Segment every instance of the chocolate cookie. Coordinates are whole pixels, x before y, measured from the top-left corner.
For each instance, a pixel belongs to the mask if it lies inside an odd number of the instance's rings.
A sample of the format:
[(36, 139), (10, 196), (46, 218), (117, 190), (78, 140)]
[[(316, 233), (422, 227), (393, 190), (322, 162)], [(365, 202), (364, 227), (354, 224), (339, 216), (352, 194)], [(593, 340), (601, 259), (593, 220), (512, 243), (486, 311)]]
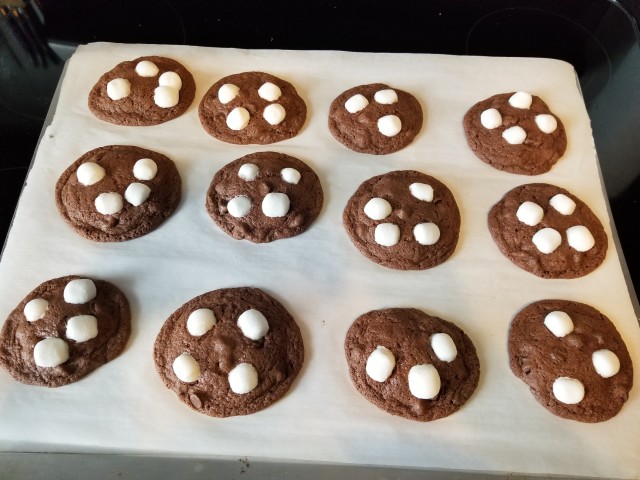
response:
[(56, 387), (75, 382), (116, 357), (124, 350), (130, 335), (130, 312), (127, 298), (118, 288), (109, 282), (77, 276), (67, 276), (44, 282), (36, 288), (9, 314), (0, 333), (0, 362), (15, 379), (25, 384)]
[(633, 384), (633, 369), (630, 356), (624, 342), (612, 322), (604, 315), (591, 306), (577, 302), (562, 300), (543, 300), (531, 304), (522, 309), (511, 322), (508, 342), (510, 367), (513, 373), (527, 384), (538, 402), (557, 416), (589, 423), (606, 421), (618, 413), (627, 399)]
[(176, 118), (185, 112), (193, 101), (195, 94), (195, 84), (192, 74), (180, 63), (170, 58), (155, 56), (147, 56), (124, 62), (119, 64), (100, 78), (90, 92), (88, 100), (89, 109), (98, 119), (118, 125), (135, 126), (147, 126), (160, 124)]
[(453, 195), (445, 185), (433, 177), (416, 171), (396, 171), (371, 178), (363, 183), (349, 200), (343, 213), (343, 224), (353, 243), (367, 258), (386, 267), (403, 270), (419, 270), (431, 268), (443, 262), (453, 254), (457, 243), (460, 227), (460, 214)]
[(257, 243), (264, 243), (297, 235), (305, 231), (319, 214), (323, 203), (323, 191), (319, 180), (314, 171), (303, 162), (291, 156), (274, 152), (260, 152), (247, 155), (229, 163), (216, 173), (207, 193), (206, 206), (208, 213), (220, 228), (235, 239), (245, 239)]
[(549, 171), (566, 150), (567, 140), (564, 126), (558, 117), (550, 111), (547, 105), (538, 97), (525, 92), (512, 92), (493, 96), (474, 105), (466, 114), (463, 121), (467, 142), (476, 155), (485, 162), (497, 169), (512, 173), (528, 175), (537, 175)]
[(306, 105), (291, 83), (269, 74), (261, 72), (245, 72), (225, 77), (215, 83), (204, 96), (199, 106), (199, 115), (202, 126), (211, 135), (219, 140), (234, 144), (270, 144), (291, 138), (298, 134), (305, 122), (307, 110)]
[(356, 86), (344, 92), (333, 101), (330, 107), (328, 123), (331, 133), (340, 143), (357, 152), (379, 155), (392, 153), (402, 149), (412, 142), (422, 127), (423, 117), (421, 106), (415, 97), (409, 93), (398, 89), (393, 89), (383, 83)]
[(162, 327), (154, 345), (154, 357), (156, 368), (166, 387), (175, 392), (180, 400), (196, 411), (212, 416), (221, 417), (251, 414), (266, 408), (286, 394), (302, 366), (304, 359), (304, 347), (299, 329), (293, 318), (280, 303), (259, 289), (253, 288), (232, 288), (212, 291), (194, 298), (182, 306), (169, 317)]
[(91, 240), (102, 242), (123, 241), (139, 237), (157, 228), (177, 207), (181, 197), (181, 179), (174, 163), (167, 157), (159, 153), (133, 146), (114, 145), (97, 148), (84, 154), (62, 173), (56, 184), (56, 204), (63, 218), (81, 235)]
[(480, 366), (474, 345), (466, 334), (458, 327), (452, 323), (411, 308), (393, 308), (369, 312), (357, 318), (348, 330), (345, 341), (345, 352), (351, 378), (355, 387), (365, 398), (378, 407), (392, 414), (419, 421), (430, 421), (445, 417), (460, 409), (477, 387), (480, 373)]
[(521, 268), (542, 278), (576, 278), (586, 275), (596, 269), (604, 260), (608, 245), (607, 236), (601, 223), (585, 203), (566, 190), (553, 185), (539, 183), (525, 185), (512, 189), (490, 210), (488, 224), (492, 237), (504, 255)]

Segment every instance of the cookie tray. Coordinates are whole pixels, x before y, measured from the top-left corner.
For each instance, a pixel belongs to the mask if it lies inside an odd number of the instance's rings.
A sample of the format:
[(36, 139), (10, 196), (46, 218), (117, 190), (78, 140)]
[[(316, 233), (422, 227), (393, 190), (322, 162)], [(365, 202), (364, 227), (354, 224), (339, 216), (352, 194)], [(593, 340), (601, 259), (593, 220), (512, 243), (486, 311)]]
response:
[[(637, 385), (619, 415), (603, 424), (583, 424), (554, 417), (538, 404), (507, 366), (506, 337), (510, 319), (525, 304), (548, 297), (587, 302), (607, 315), (618, 327), (636, 364), (635, 384), (639, 385), (640, 332), (613, 235), (588, 118), (572, 66), (556, 60), (304, 51), (256, 51), (179, 46), (103, 44), (81, 46), (67, 64), (52, 122), (46, 127), (20, 200), (0, 264), (0, 317), (4, 318), (40, 282), (70, 273), (111, 280), (127, 294), (132, 308), (133, 333), (127, 349), (119, 358), (75, 384), (55, 389), (24, 386), (0, 370), (0, 463), (18, 464), (28, 452), (51, 452), (37, 457), (41, 465), (62, 464), (71, 452), (99, 465), (103, 454), (118, 454), (115, 461), (125, 469), (131, 454), (148, 461), (161, 456), (174, 458), (173, 467), (204, 471), (216, 464), (231, 476), (241, 473), (259, 475), (290, 468), (292, 474), (311, 471), (309, 465), (323, 465), (315, 472), (355, 477), (372, 473), (371, 467), (389, 467), (374, 472), (402, 477), (424, 471), (447, 478), (465, 478), (460, 471), (636, 479), (640, 474), (637, 440), (640, 433), (640, 396)], [(215, 419), (191, 411), (164, 388), (154, 369), (151, 353), (155, 337), (165, 319), (188, 299), (212, 289), (244, 285), (262, 288), (282, 302), (301, 327), (306, 350), (305, 366), (289, 393), (270, 408), (251, 416)], [(368, 310), (396, 306), (416, 307), (460, 325), (476, 344), (482, 368), (478, 389), (462, 409), (450, 417), (425, 424), (390, 416), (367, 402), (351, 385), (343, 353), (344, 336), (353, 319)], [(58, 217), (53, 198), (55, 180), (71, 162), (92, 148), (112, 144), (133, 144), (160, 152), (175, 160), (183, 180), (183, 200), (174, 215), (155, 231), (137, 240), (115, 244), (96, 244), (79, 237)], [(434, 269), (418, 272), (393, 271), (374, 264), (358, 253), (341, 226), (341, 213), (348, 198), (365, 179), (396, 169), (415, 169), (434, 176), (451, 188), (463, 217), (459, 244), (452, 258)], [(534, 181), (558, 184), (584, 200), (605, 225), (611, 243), (604, 263), (594, 273), (576, 280), (543, 280), (516, 268), (498, 252), (485, 225), (488, 209), (512, 187)], [(234, 241), (215, 226), (204, 209), (204, 195), (214, 173), (228, 162), (249, 153), (271, 149), (301, 158), (318, 173), (325, 192), (325, 203), (319, 218), (304, 235), (263, 245)], [(477, 159), (466, 145), (461, 124), (463, 113), (480, 98), (521, 89), (541, 96), (565, 124), (569, 143), (566, 155), (549, 173), (532, 178), (496, 171)], [(208, 87), (222, 76), (248, 70), (264, 70), (292, 82), (308, 105), (308, 119), (300, 135), (270, 147), (226, 145), (208, 136), (199, 125), (196, 105)], [(193, 73), (197, 86), (195, 103), (178, 119), (156, 127), (131, 128), (109, 125), (90, 116), (85, 96), (100, 75), (122, 61), (150, 54), (175, 57)], [(331, 137), (326, 125), (328, 106), (337, 94), (357, 84), (382, 82), (413, 93), (421, 103), (427, 120), (413, 144), (396, 154), (378, 157), (350, 152)]]

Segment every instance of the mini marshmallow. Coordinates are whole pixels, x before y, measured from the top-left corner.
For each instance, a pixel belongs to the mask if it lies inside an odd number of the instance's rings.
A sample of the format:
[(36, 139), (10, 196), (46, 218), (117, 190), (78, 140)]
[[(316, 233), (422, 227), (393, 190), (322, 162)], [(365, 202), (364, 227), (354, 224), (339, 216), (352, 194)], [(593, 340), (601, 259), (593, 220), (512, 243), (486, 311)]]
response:
[(92, 315), (80, 315), (71, 317), (67, 320), (66, 329), (66, 337), (79, 343), (87, 341), (94, 338), (98, 335), (98, 327), (97, 318)]
[(560, 245), (562, 241), (562, 238), (559, 232), (554, 229), (550, 228), (543, 228), (535, 233), (532, 238), (532, 241), (537, 248), (540, 252), (545, 254), (549, 254), (555, 251)]
[(227, 210), (229, 214), (236, 218), (241, 218), (248, 214), (251, 208), (251, 200), (246, 196), (236, 196), (230, 200), (227, 204)]
[(452, 362), (457, 356), (457, 348), (452, 338), (447, 333), (436, 333), (431, 336), (430, 340), (432, 348), (438, 359), (445, 362)]
[(265, 216), (272, 218), (285, 216), (289, 212), (290, 204), (290, 199), (285, 193), (272, 193), (267, 194), (263, 199), (262, 204), (262, 210)]
[(152, 180), (156, 176), (158, 169), (157, 164), (152, 160), (148, 158), (144, 158), (137, 161), (134, 165), (133, 170), (133, 174), (136, 179), (145, 181)]
[(238, 176), (242, 179), (246, 181), (251, 181), (255, 180), (259, 172), (259, 167), (254, 164), (248, 163), (241, 166), (238, 171)]
[(432, 399), (438, 395), (441, 385), (439, 374), (435, 367), (431, 364), (423, 364), (413, 366), (408, 373), (408, 378), (409, 390), (414, 397), (421, 399)]
[(290, 184), (298, 184), (301, 178), (301, 175), (299, 171), (293, 168), (288, 167), (281, 170), (280, 174), (282, 179), (286, 182)]
[(32, 322), (42, 319), (48, 310), (49, 304), (47, 300), (41, 298), (37, 298), (28, 302), (25, 306), (23, 312), (27, 321)]
[(140, 76), (145, 77), (153, 77), (157, 75), (159, 71), (159, 69), (154, 63), (150, 61), (145, 60), (138, 63), (135, 68), (135, 72)]
[(535, 117), (535, 122), (538, 127), (543, 133), (550, 134), (556, 130), (558, 125), (555, 117), (549, 114), (540, 114)]
[(258, 375), (256, 370), (250, 363), (240, 363), (229, 372), (228, 377), (229, 386), (234, 393), (239, 394), (245, 394), (250, 392), (258, 385)]
[(427, 246), (429, 245), (433, 245), (438, 242), (441, 234), (439, 227), (435, 224), (430, 222), (426, 222), (415, 225), (413, 230), (413, 234), (415, 239), (419, 244)]
[(430, 185), (416, 182), (417, 183), (412, 183), (409, 187), (412, 196), (419, 200), (429, 202), (433, 202), (434, 193), (434, 189)]
[(188, 353), (183, 353), (175, 359), (172, 365), (173, 370), (178, 379), (186, 383), (192, 383), (199, 379), (201, 375), (200, 367), (197, 361)]
[(131, 85), (128, 79), (121, 78), (117, 78), (112, 80), (107, 83), (107, 95), (110, 99), (115, 101), (120, 100), (129, 96), (131, 91)]
[(109, 215), (117, 213), (122, 210), (123, 206), (123, 200), (122, 196), (118, 193), (114, 192), (105, 192), (107, 193), (102, 193), (96, 198), (94, 202), (96, 210), (100, 213), (104, 215)]
[(94, 282), (90, 279), (74, 279), (67, 284), (64, 289), (63, 297), (66, 303), (71, 304), (83, 304), (87, 303), (95, 298), (97, 294), (97, 290)]
[(129, 203), (134, 206), (139, 206), (145, 202), (148, 198), (151, 192), (150, 187), (144, 184), (140, 183), (132, 183), (126, 188), (124, 196)]
[(584, 397), (585, 392), (583, 383), (578, 380), (568, 377), (559, 377), (554, 382), (552, 388), (554, 397), (562, 403), (571, 405), (579, 403)]
[(212, 310), (207, 308), (200, 308), (192, 311), (187, 319), (186, 328), (190, 335), (199, 337), (210, 331), (217, 322), (214, 314)]
[(585, 252), (591, 249), (595, 244), (595, 240), (588, 228), (582, 225), (579, 225), (568, 228), (566, 231), (567, 239), (569, 245), (576, 250), (580, 252)]
[(182, 81), (179, 75), (175, 72), (168, 71), (162, 74), (159, 78), (158, 82), (160, 86), (164, 86), (173, 88), (178, 91), (180, 91), (182, 86)]
[(222, 104), (226, 104), (235, 99), (239, 92), (239, 87), (233, 84), (223, 84), (218, 91), (218, 99)]
[(235, 131), (239, 131), (243, 129), (248, 125), (250, 118), (250, 114), (245, 108), (241, 107), (235, 107), (228, 115), (226, 121), (227, 125), (230, 129)]
[(93, 162), (85, 162), (78, 167), (76, 174), (78, 180), (82, 185), (89, 186), (95, 184), (104, 178), (106, 174), (105, 169), (101, 166)]
[(398, 102), (398, 97), (396, 92), (392, 89), (386, 89), (378, 91), (374, 94), (374, 99), (377, 103), (386, 105), (393, 104)]
[(490, 129), (494, 129), (502, 125), (502, 117), (499, 111), (495, 108), (491, 108), (486, 110), (481, 113), (480, 121), (483, 127)]
[(368, 106), (369, 102), (364, 96), (360, 94), (356, 94), (348, 99), (345, 103), (345, 109), (350, 113), (356, 113), (362, 110)]
[(389, 223), (383, 223), (376, 226), (374, 233), (374, 238), (376, 242), (380, 245), (384, 246), (389, 247), (396, 245), (399, 241), (400, 237), (400, 229), (397, 224)]
[(173, 87), (167, 86), (158, 86), (154, 91), (154, 100), (155, 104), (161, 108), (171, 108), (175, 106), (179, 103), (179, 91)]
[(518, 145), (524, 143), (526, 136), (526, 132), (522, 127), (518, 126), (513, 126), (503, 131), (502, 136), (508, 143), (514, 145)]
[(401, 130), (402, 126), (400, 118), (395, 115), (387, 115), (378, 119), (377, 125), (379, 130), (381, 134), (387, 137), (392, 137), (398, 134)]
[(367, 217), (373, 220), (382, 220), (388, 217), (392, 212), (392, 207), (389, 202), (385, 199), (378, 197), (370, 199), (365, 205), (363, 211)]
[(592, 354), (592, 362), (597, 373), (604, 378), (609, 378), (617, 374), (620, 369), (620, 361), (615, 353), (607, 349), (603, 349), (597, 351)]
[(378, 346), (369, 356), (366, 363), (366, 374), (372, 379), (377, 382), (385, 382), (391, 374), (394, 368), (396, 363), (394, 354), (384, 346)]
[(284, 120), (286, 116), (286, 112), (283, 106), (279, 104), (269, 104), (264, 110), (263, 113), (263, 117), (270, 125), (274, 126), (280, 124)]
[(518, 220), (523, 223), (530, 226), (535, 226), (543, 219), (544, 213), (543, 209), (537, 204), (533, 202), (529, 201), (524, 201), (519, 207), (516, 213)]
[(66, 362), (69, 358), (69, 349), (67, 343), (62, 339), (54, 337), (49, 337), (38, 342), (34, 347), (33, 354), (34, 360), (37, 366), (48, 368), (55, 367)]
[(574, 329), (574, 325), (572, 319), (566, 312), (558, 311), (553, 311), (545, 316), (544, 323), (545, 327), (553, 333), (557, 337), (561, 338), (572, 332)]
[(269, 325), (265, 316), (259, 311), (255, 309), (249, 309), (242, 313), (238, 318), (237, 323), (243, 334), (243, 335), (252, 340), (256, 341), (262, 339), (269, 330)]
[(572, 199), (567, 196), (563, 194), (557, 194), (549, 200), (549, 203), (555, 210), (564, 215), (570, 215), (574, 212), (576, 207), (576, 203)]
[(510, 105), (516, 108), (522, 109), (526, 109), (530, 108), (532, 101), (532, 97), (530, 93), (520, 91), (515, 93), (510, 97), (508, 101)]
[(258, 93), (261, 98), (271, 102), (278, 100), (282, 94), (281, 89), (276, 85), (270, 82), (266, 82), (258, 89)]

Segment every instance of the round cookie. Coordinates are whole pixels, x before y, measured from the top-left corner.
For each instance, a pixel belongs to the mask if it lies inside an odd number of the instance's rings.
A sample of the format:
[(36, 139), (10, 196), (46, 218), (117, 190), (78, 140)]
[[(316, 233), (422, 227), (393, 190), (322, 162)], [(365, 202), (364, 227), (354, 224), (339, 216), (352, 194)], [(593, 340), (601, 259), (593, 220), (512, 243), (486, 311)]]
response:
[(343, 224), (352, 241), (362, 254), (371, 260), (386, 267), (403, 270), (421, 270), (434, 267), (448, 259), (456, 248), (460, 227), (460, 214), (455, 200), (451, 192), (443, 183), (431, 176), (415, 171), (395, 171), (371, 178), (360, 185), (348, 202), (343, 213)]
[(27, 295), (9, 315), (0, 331), (0, 362), (16, 380), (26, 384), (53, 387), (57, 387), (75, 382), (116, 357), (124, 350), (130, 335), (130, 311), (127, 298), (116, 286), (106, 281), (77, 276), (66, 276), (44, 282)]
[(581, 277), (595, 270), (604, 260), (608, 245), (607, 236), (601, 223), (585, 203), (563, 188), (548, 184), (537, 183), (519, 186), (508, 192), (490, 211), (488, 219), (489, 229), (494, 240), (503, 254), (519, 267), (540, 277), (565, 279)]
[(419, 421), (430, 421), (445, 417), (460, 409), (477, 387), (480, 373), (480, 366), (474, 345), (466, 334), (454, 324), (412, 308), (393, 308), (369, 312), (357, 318), (348, 330), (345, 341), (345, 353), (352, 382), (360, 394), (376, 406), (392, 414)]
[(508, 342), (509, 360), (512, 372), (529, 386), (531, 392), (538, 402), (554, 414), (563, 418), (592, 423), (606, 421), (618, 413), (627, 399), (633, 384), (633, 368), (630, 356), (624, 342), (612, 322), (604, 315), (589, 305), (565, 300), (542, 300), (528, 305), (516, 314), (510, 325)]
[(357, 152), (379, 155), (389, 154), (402, 149), (412, 142), (421, 129), (423, 121), (422, 109), (416, 98), (409, 93), (380, 83), (356, 86), (340, 94), (330, 105), (328, 125), (333, 136), (346, 147)]
[(220, 228), (235, 239), (245, 239), (255, 243), (265, 243), (298, 235), (306, 230), (319, 214), (323, 203), (323, 193), (321, 184), (315, 172), (303, 162), (291, 156), (275, 152), (260, 152), (247, 155), (229, 163), (216, 173), (207, 192), (206, 207), (210, 216)]
[(57, 182), (55, 191), (57, 207), (63, 218), (83, 237), (100, 242), (115, 242), (128, 240), (139, 237), (155, 229), (176, 210), (181, 197), (181, 179), (175, 164), (168, 157), (153, 151), (133, 146), (114, 145), (97, 148), (84, 154), (63, 172)]
[(245, 72), (225, 77), (214, 83), (204, 96), (199, 106), (199, 118), (204, 129), (211, 135), (221, 141), (233, 144), (270, 144), (291, 138), (297, 135), (305, 122), (307, 111), (306, 105), (292, 84), (268, 73), (258, 72)]
[(121, 63), (102, 76), (90, 91), (88, 102), (89, 109), (97, 118), (110, 123), (127, 126), (149, 126), (163, 123), (182, 115), (192, 103), (195, 95), (195, 84), (192, 74), (182, 65), (173, 59), (157, 56), (145, 56)]
[(212, 416), (221, 417), (251, 414), (266, 408), (286, 394), (302, 367), (304, 359), (304, 348), (300, 331), (293, 318), (280, 303), (259, 289), (243, 287), (217, 290), (198, 296), (184, 304), (167, 319), (156, 339), (154, 347), (155, 367), (166, 387), (176, 393), (180, 400), (196, 411)]
[(513, 92), (495, 95), (476, 104), (464, 115), (463, 124), (468, 144), (475, 154), (485, 162), (497, 169), (512, 173), (528, 175), (536, 175), (548, 172), (565, 152), (567, 145), (565, 129), (560, 119), (550, 111), (547, 105), (538, 97), (525, 92)]

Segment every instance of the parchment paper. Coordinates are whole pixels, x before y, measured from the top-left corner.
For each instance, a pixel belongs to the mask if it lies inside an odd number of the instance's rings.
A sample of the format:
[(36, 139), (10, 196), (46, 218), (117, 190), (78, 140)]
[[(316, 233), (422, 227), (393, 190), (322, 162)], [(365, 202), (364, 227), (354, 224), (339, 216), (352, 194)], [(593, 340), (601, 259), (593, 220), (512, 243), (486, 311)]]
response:
[[(133, 334), (123, 355), (75, 384), (55, 389), (22, 385), (0, 370), (0, 449), (4, 451), (109, 452), (204, 455), (490, 471), (636, 478), (640, 473), (640, 353), (640, 332), (613, 240), (588, 116), (571, 66), (556, 60), (330, 52), (252, 51), (177, 46), (103, 44), (82, 45), (69, 62), (53, 122), (48, 126), (35, 158), (0, 265), (0, 318), (4, 318), (41, 281), (76, 273), (114, 282), (127, 294), (132, 306)], [(301, 326), (306, 350), (305, 366), (289, 393), (270, 408), (250, 416), (222, 419), (210, 418), (186, 408), (159, 380), (152, 361), (152, 344), (164, 320), (188, 299), (212, 289), (247, 285), (262, 288), (282, 302)], [(459, 324), (475, 343), (482, 367), (479, 386), (466, 405), (451, 417), (424, 424), (390, 416), (363, 399), (351, 384), (343, 352), (344, 335), (354, 318), (369, 310), (396, 306), (415, 307)], [(508, 370), (507, 329), (512, 316), (527, 303), (546, 298), (561, 298), (588, 303), (606, 314), (618, 327), (635, 361), (635, 387), (618, 417), (601, 424), (584, 424), (555, 417), (536, 402), (526, 386)], [(64, 223), (54, 205), (54, 185), (62, 170), (88, 150), (108, 144), (132, 144), (158, 151), (175, 160), (183, 180), (183, 199), (177, 211), (158, 230), (128, 243), (100, 244), (83, 239)], [(427, 271), (403, 272), (382, 268), (363, 257), (350, 242), (342, 226), (342, 212), (347, 200), (364, 179), (396, 169), (415, 169), (439, 178), (452, 190), (461, 211), (462, 225), (458, 249), (446, 263)], [(542, 280), (512, 265), (494, 245), (486, 225), (487, 211), (512, 187), (534, 181), (562, 185), (586, 202), (603, 222), (611, 238), (606, 260), (596, 271), (582, 279)], [(301, 236), (262, 245), (233, 240), (216, 227), (204, 210), (205, 193), (215, 172), (225, 164), (250, 152), (276, 150), (301, 158), (319, 174), (325, 193), (325, 204), (317, 222)], [(461, 117), (472, 104), (491, 95), (521, 89), (540, 96), (563, 121), (568, 135), (568, 152), (550, 172), (533, 178), (499, 172), (476, 158), (465, 143)], [(293, 83), (308, 105), (308, 120), (298, 137), (270, 146), (227, 145), (207, 135), (198, 122), (197, 104), (211, 84), (223, 76), (249, 70), (267, 71)], [(183, 117), (155, 127), (124, 127), (111, 125), (94, 118), (87, 109), (87, 93), (100, 76), (121, 61), (152, 54), (175, 57), (193, 73), (197, 84), (196, 100)], [(357, 84), (380, 82), (414, 93), (423, 106), (426, 121), (414, 144), (387, 157), (353, 153), (334, 140), (327, 128), (328, 107), (337, 94)]]

